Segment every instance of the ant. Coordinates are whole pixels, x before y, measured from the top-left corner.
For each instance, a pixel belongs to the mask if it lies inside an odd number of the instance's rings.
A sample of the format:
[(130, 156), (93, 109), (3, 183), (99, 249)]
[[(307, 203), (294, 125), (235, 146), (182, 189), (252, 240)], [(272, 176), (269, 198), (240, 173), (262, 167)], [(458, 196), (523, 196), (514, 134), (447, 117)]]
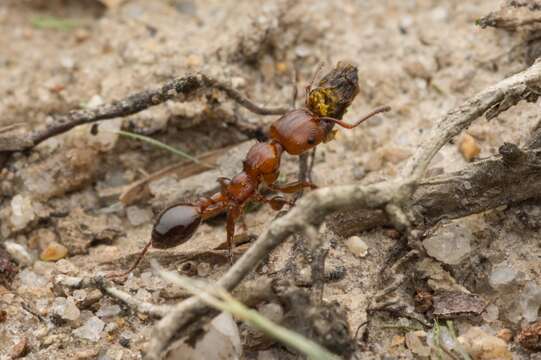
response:
[[(158, 216), (153, 228), (151, 239), (145, 247), (132, 267), (122, 275), (128, 275), (138, 264), (150, 247), (165, 249), (177, 246), (189, 240), (202, 222), (223, 212), (227, 212), (226, 228), (230, 262), (232, 262), (232, 251), (236, 220), (242, 215), (244, 206), (250, 201), (269, 204), (276, 211), (281, 210), (286, 205), (292, 206), (293, 202), (279, 195), (266, 197), (260, 193), (260, 185), (265, 184), (270, 190), (287, 194), (299, 192), (306, 188), (318, 188), (310, 181), (299, 181), (283, 184), (278, 184), (281, 157), (284, 152), (293, 155), (300, 155), (316, 147), (321, 143), (332, 140), (336, 130), (332, 130), (335, 125), (348, 129), (352, 129), (373, 116), (390, 110), (389, 106), (379, 107), (351, 124), (336, 118), (341, 117), (358, 92), (357, 70), (353, 65), (339, 63), (336, 71), (342, 71), (352, 76), (339, 78), (338, 91), (333, 91), (333, 87), (320, 86), (330, 82), (323, 78), (316, 89), (311, 89), (318, 72), (307, 87), (304, 107), (291, 110), (271, 124), (268, 141), (255, 143), (249, 150), (243, 163), (243, 170), (232, 178), (221, 177), (217, 179), (221, 190), (209, 197), (201, 197), (193, 203), (177, 203), (163, 210)], [(348, 95), (343, 100), (339, 97), (345, 88)], [(339, 114), (332, 117), (325, 114)]]

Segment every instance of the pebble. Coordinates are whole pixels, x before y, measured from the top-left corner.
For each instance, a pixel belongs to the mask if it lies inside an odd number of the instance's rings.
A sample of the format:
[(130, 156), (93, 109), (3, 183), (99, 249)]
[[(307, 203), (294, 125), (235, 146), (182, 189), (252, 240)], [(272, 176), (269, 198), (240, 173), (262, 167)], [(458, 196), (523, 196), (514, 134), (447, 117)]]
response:
[(284, 312), (282, 308), (279, 304), (273, 303), (268, 303), (258, 307), (258, 311), (261, 315), (275, 323), (280, 323), (282, 320), (284, 316)]
[(523, 316), (525, 320), (529, 322), (533, 322), (537, 320), (539, 309), (541, 306), (541, 288), (533, 282), (528, 282), (522, 292), (521, 297), (520, 304)]
[(59, 273), (66, 274), (76, 274), (79, 272), (79, 268), (71, 262), (65, 259), (60, 259), (60, 260), (56, 262), (56, 269)]
[(37, 274), (27, 269), (24, 269), (19, 275), (20, 280), (22, 285), (29, 288), (40, 288), (45, 287), (48, 283), (48, 281), (46, 277)]
[(30, 349), (29, 346), (27, 337), (23, 337), (19, 342), (15, 344), (11, 350), (9, 357), (11, 359), (16, 359), (21, 358), (26, 356)]
[(489, 304), (485, 309), (485, 310), (482, 315), (483, 319), (487, 322), (493, 322), (497, 320), (498, 320), (499, 314), (499, 310), (497, 306), (493, 304)]
[(52, 312), (57, 315), (62, 319), (72, 321), (77, 320), (80, 316), (80, 311), (72, 300), (67, 298), (62, 297), (58, 297), (53, 301), (52, 308)]
[(406, 334), (405, 339), (406, 345), (410, 351), (422, 357), (426, 357), (430, 355), (431, 351), (430, 347), (424, 344), (423, 343), (420, 338), (416, 331), (411, 331)]
[(40, 259), (44, 261), (56, 261), (61, 259), (65, 257), (68, 253), (68, 249), (64, 246), (63, 245), (56, 242), (52, 242), (47, 245), (47, 246), (42, 252), (40, 255)]
[(97, 311), (96, 315), (101, 318), (106, 318), (113, 317), (117, 315), (121, 312), (121, 309), (119, 305), (113, 304), (115, 305), (107, 305), (103, 306)]
[(475, 139), (470, 134), (465, 133), (460, 140), (458, 144), (458, 148), (460, 152), (463, 156), (466, 161), (470, 162), (476, 158), (480, 153), (481, 150)]
[(74, 330), (73, 333), (75, 336), (95, 342), (99, 340), (102, 332), (105, 326), (105, 324), (102, 320), (95, 316), (93, 316), (87, 320), (84, 325)]
[(365, 257), (368, 253), (368, 245), (358, 236), (352, 236), (345, 241), (345, 243), (349, 250), (355, 255), (359, 257)]
[(28, 251), (26, 247), (20, 244), (16, 243), (12, 241), (5, 241), (4, 244), (5, 249), (14, 260), (21, 265), (31, 265), (33, 262), (33, 257)]
[(472, 327), (464, 334), (459, 337), (458, 340), (463, 346), (466, 351), (475, 359), (490, 360), (488, 359), (508, 360), (512, 360), (512, 355), (507, 348), (507, 343), (503, 340), (495, 336), (487, 334), (480, 327)]
[(11, 210), (12, 212), (10, 220), (15, 230), (20, 230), (25, 228), (35, 217), (32, 201), (29, 197), (18, 194), (12, 198), (11, 203)]
[(489, 283), (492, 287), (496, 289), (503, 286), (508, 285), (513, 282), (517, 275), (517, 272), (511, 267), (505, 263), (501, 263), (493, 267), (492, 271), (489, 276)]
[(423, 241), (423, 245), (429, 255), (441, 262), (452, 265), (458, 264), (469, 255), (472, 249), (470, 244), (473, 236), (468, 228), (461, 225), (452, 223), (439, 228), (432, 234), (428, 238)]
[(502, 328), (504, 329), (499, 330), (496, 336), (501, 339), (508, 343), (512, 340), (513, 336), (513, 334), (511, 330), (506, 328)]

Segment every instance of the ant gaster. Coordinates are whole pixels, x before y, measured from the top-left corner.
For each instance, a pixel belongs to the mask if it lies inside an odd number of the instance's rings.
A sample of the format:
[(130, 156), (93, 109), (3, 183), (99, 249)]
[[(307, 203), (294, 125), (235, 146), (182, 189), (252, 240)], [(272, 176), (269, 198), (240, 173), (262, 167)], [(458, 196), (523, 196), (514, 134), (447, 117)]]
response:
[[(347, 129), (352, 129), (376, 114), (390, 110), (388, 106), (380, 107), (350, 124), (336, 118), (342, 116), (359, 90), (356, 68), (349, 64), (339, 63), (334, 71), (346, 74), (338, 79), (338, 85), (331, 83), (326, 79), (332, 72), (322, 79), (319, 87), (311, 89), (313, 81), (306, 89), (305, 108), (293, 109), (271, 124), (270, 130), (270, 139), (265, 142), (258, 142), (250, 148), (243, 163), (243, 170), (231, 179), (222, 177), (217, 179), (221, 190), (210, 197), (202, 197), (192, 203), (178, 203), (167, 208), (159, 214), (154, 226), (151, 239), (135, 263), (125, 274), (131, 272), (138, 264), (150, 246), (161, 249), (165, 249), (177, 246), (190, 239), (197, 229), (200, 223), (223, 212), (227, 212), (227, 241), (229, 248), (229, 255), (231, 260), (236, 220), (241, 216), (244, 207), (250, 200), (269, 204), (273, 210), (279, 210), (286, 204), (293, 205), (290, 201), (279, 195), (266, 197), (260, 193), (260, 187), (263, 183), (271, 190), (283, 193), (294, 193), (306, 188), (317, 188), (309, 181), (299, 181), (283, 184), (277, 184), (282, 154), (300, 155), (324, 142), (334, 139), (334, 126), (338, 125)], [(326, 116), (333, 113), (335, 117)]]

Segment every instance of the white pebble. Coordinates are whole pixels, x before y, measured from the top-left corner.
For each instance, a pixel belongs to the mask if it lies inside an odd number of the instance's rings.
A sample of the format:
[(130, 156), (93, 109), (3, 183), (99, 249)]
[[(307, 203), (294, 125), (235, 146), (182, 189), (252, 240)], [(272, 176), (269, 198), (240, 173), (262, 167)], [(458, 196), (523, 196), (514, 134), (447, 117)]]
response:
[(349, 250), (355, 255), (361, 257), (365, 257), (368, 253), (368, 245), (358, 236), (352, 236), (345, 241), (345, 243)]

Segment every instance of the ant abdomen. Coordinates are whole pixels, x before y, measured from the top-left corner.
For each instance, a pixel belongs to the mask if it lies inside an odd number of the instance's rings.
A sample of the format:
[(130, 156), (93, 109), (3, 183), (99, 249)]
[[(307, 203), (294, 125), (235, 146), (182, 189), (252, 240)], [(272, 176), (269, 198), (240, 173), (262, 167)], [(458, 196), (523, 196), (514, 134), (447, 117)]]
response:
[(168, 208), (161, 212), (156, 221), (152, 233), (152, 247), (163, 249), (174, 247), (179, 245), (190, 239), (200, 224), (202, 219), (198, 207), (185, 204), (177, 204)]

